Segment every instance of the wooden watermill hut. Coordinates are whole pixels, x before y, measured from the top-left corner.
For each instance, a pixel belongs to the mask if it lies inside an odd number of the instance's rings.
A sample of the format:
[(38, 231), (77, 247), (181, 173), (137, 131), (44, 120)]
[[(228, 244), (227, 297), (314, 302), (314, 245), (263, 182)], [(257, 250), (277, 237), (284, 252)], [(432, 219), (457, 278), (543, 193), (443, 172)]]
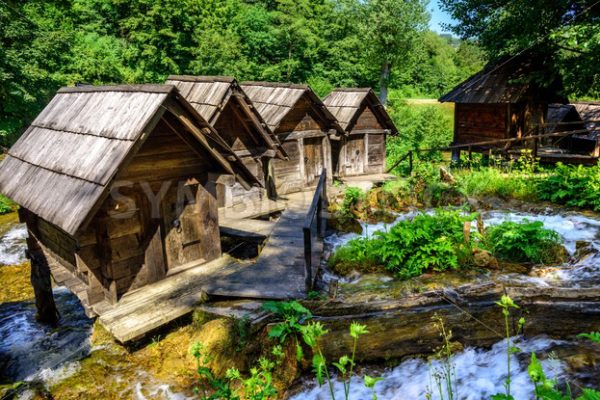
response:
[(80, 298), (88, 313), (93, 315), (96, 306), (115, 303), (124, 294), (171, 275), (189, 266), (205, 263), (221, 256), (215, 182), (223, 174), (231, 175), (246, 189), (259, 182), (205, 120), (192, 108), (172, 85), (137, 85), (131, 86), (98, 87), (90, 86), (61, 89), (10, 150), (0, 166), (0, 191), (21, 205), (20, 216), (28, 227), (28, 251), (32, 266), (32, 279), (42, 318), (52, 320), (52, 314), (42, 309), (52, 304), (49, 275), (50, 269), (57, 281), (66, 285)]
[(173, 76), (168, 77), (166, 83), (177, 86), (180, 92), (198, 113), (216, 129), (220, 135), (242, 160), (264, 187), (255, 187), (249, 191), (244, 188), (231, 177), (222, 179), (217, 186), (217, 196), (220, 207), (227, 206), (233, 206), (250, 201), (260, 201), (265, 195), (272, 199), (276, 196), (275, 192), (272, 162), (274, 158), (283, 160), (287, 158), (278, 141), (235, 79), (231, 77), (215, 76)]
[[(440, 102), (455, 102), (454, 145), (492, 141), (498, 139), (518, 138), (543, 133), (547, 110), (549, 103), (563, 103), (567, 100), (561, 95), (562, 85), (553, 68), (552, 62), (548, 57), (536, 55), (531, 52), (489, 63), (482, 71), (477, 73), (440, 98)], [(506, 143), (474, 147), (473, 151), (486, 151), (490, 148), (506, 148)], [(456, 159), (459, 152), (455, 151), (453, 155)]]
[(600, 102), (576, 102), (571, 104), (551, 104), (548, 109), (546, 129), (546, 133), (550, 133), (576, 131), (575, 134), (557, 139), (556, 142), (560, 148), (574, 155), (581, 155), (588, 156), (591, 158), (581, 157), (574, 158), (575, 161), (590, 163), (595, 163), (596, 159), (600, 156)]
[(398, 132), (387, 112), (371, 88), (353, 88), (343, 89), (339, 88), (333, 91), (322, 101), (337, 120), (346, 133), (340, 150), (338, 168), (338, 175), (343, 176), (383, 173), (385, 169), (386, 143), (387, 135), (394, 134)]
[[(332, 147), (339, 148), (341, 139), (344, 133), (334, 117), (328, 110), (316, 94), (306, 85), (263, 82), (243, 82), (241, 86), (273, 133), (277, 136), (289, 158), (285, 160), (273, 160), (276, 190), (279, 195), (289, 193), (301, 191), (316, 185), (323, 168), (327, 170), (328, 177), (331, 178), (332, 165), (337, 167), (337, 157), (332, 158)], [(333, 154), (338, 155), (337, 149)]]

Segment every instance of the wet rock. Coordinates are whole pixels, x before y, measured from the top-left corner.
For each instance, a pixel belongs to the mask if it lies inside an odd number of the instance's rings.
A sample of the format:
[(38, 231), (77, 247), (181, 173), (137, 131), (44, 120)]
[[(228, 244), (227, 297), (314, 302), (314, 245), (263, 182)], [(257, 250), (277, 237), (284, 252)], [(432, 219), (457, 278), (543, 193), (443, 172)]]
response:
[(591, 243), (586, 241), (577, 241), (576, 244), (576, 250), (574, 254), (574, 258), (580, 261), (584, 260), (597, 252)]
[(499, 265), (497, 260), (489, 251), (477, 248), (473, 250), (473, 261), (476, 266), (481, 268), (494, 269), (494, 270), (499, 269)]

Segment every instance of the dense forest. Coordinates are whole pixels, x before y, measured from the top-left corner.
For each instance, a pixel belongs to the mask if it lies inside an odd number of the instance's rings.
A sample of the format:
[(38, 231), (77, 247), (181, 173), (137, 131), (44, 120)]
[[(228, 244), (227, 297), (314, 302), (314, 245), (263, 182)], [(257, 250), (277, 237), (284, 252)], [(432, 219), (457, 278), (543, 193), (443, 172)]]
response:
[[(536, 44), (537, 32), (566, 48), (569, 91), (580, 96), (597, 95), (599, 40), (597, 14), (586, 12), (580, 24), (570, 24), (575, 30), (557, 29), (565, 23), (564, 17), (586, 8), (586, 1), (564, 0), (549, 2), (467, 0), (444, 0), (440, 3), (460, 22), (452, 29), (461, 39), (428, 31), (429, 14), (426, 0), (33, 0), (0, 0), (0, 137), (4, 146), (10, 145), (59, 87), (79, 82), (95, 84), (161, 82), (170, 74), (232, 75), (241, 80), (263, 80), (308, 83), (322, 96), (335, 86), (373, 86), (387, 99), (389, 87), (397, 92), (395, 97), (437, 97), (481, 68), (486, 60)], [(530, 22), (539, 9), (543, 20)]]

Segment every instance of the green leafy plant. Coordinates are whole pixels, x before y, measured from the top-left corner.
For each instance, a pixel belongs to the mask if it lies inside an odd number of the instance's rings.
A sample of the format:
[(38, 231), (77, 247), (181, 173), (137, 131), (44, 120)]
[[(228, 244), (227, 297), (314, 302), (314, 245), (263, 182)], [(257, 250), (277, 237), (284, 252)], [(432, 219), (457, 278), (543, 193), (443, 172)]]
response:
[[(506, 353), (507, 367), (507, 376), (504, 383), (505, 393), (497, 394), (492, 396), (492, 400), (515, 400), (511, 394), (511, 359), (513, 354), (519, 352), (519, 349), (513, 345), (512, 339), (510, 319), (510, 310), (519, 308), (518, 304), (515, 304), (511, 297), (507, 295), (503, 295), (500, 300), (496, 304), (501, 307), (504, 320), (506, 345), (507, 347)], [(520, 318), (518, 322), (517, 333), (521, 330), (525, 323), (524, 318)]]
[(340, 217), (345, 218), (354, 218), (353, 210), (357, 207), (359, 203), (365, 199), (365, 193), (362, 189), (355, 187), (347, 187), (344, 192), (344, 196), (340, 207), (337, 212)]
[(195, 394), (202, 400), (268, 400), (276, 398), (277, 392), (273, 384), (272, 372), (277, 366), (281, 365), (281, 361), (284, 356), (281, 346), (274, 346), (271, 352), (274, 359), (270, 359), (266, 357), (261, 357), (258, 361), (258, 365), (250, 369), (250, 375), (244, 378), (238, 369), (232, 368), (228, 369), (223, 378), (217, 377), (208, 365), (211, 360), (211, 355), (205, 353), (203, 344), (199, 342), (195, 342), (190, 349), (191, 355), (196, 359), (197, 367), (198, 380), (194, 390)]
[(291, 335), (294, 339), (296, 350), (296, 357), (298, 361), (302, 360), (304, 356), (302, 347), (298, 339), (298, 335), (302, 333), (302, 325), (308, 320), (312, 318), (312, 313), (298, 302), (294, 300), (295, 301), (279, 302), (270, 301), (263, 304), (263, 309), (272, 313), (278, 318), (283, 320), (271, 328), (268, 334), (270, 338), (277, 340), (282, 344)]
[(472, 239), (470, 233), (465, 237), (465, 223), (470, 222), (475, 218), (475, 214), (466, 214), (459, 210), (449, 210), (437, 209), (433, 215), (422, 213), (409, 220), (402, 220), (387, 231), (375, 233), (372, 238), (358, 238), (337, 249), (331, 258), (330, 265), (347, 264), (351, 266), (361, 264), (373, 267), (377, 265), (383, 266), (398, 277), (404, 279), (417, 276), (428, 270), (437, 271), (444, 271), (450, 269), (457, 269), (469, 263), (472, 253)]
[[(441, 347), (436, 351), (436, 355), (441, 359), (441, 367), (433, 371), (432, 375), (440, 400), (453, 400), (456, 396), (457, 386), (455, 380), (455, 367), (451, 360), (452, 352), (452, 348), (451, 344), (452, 334), (451, 330), (447, 329), (445, 325), (444, 320), (440, 315), (434, 313), (433, 320), (434, 325), (438, 330), (443, 341)], [(431, 387), (430, 389), (429, 397), (431, 397)]]
[(537, 191), (540, 200), (545, 200), (573, 207), (584, 208), (600, 211), (600, 164), (592, 167), (565, 165), (558, 163), (554, 169), (550, 171), (547, 177), (537, 183)]
[[(312, 365), (318, 384), (322, 385), (327, 382), (331, 398), (331, 400), (336, 400), (332, 379), (329, 370), (328, 364), (320, 345), (320, 338), (328, 332), (320, 322), (312, 321), (301, 328), (303, 341), (313, 350)], [(351, 381), (356, 363), (356, 355), (359, 338), (368, 333), (367, 327), (356, 322), (352, 322), (349, 329), (349, 334), (353, 341), (351, 354), (340, 357), (339, 360), (331, 363), (336, 369), (342, 381), (344, 389), (344, 399), (348, 400), (351, 392)], [(374, 387), (376, 383), (383, 379), (365, 376), (364, 381), (365, 386), (372, 390), (373, 400), (377, 399)]]
[(0, 215), (12, 212), (16, 209), (17, 205), (11, 200), (5, 196), (0, 194)]
[(538, 221), (529, 222), (527, 219), (522, 222), (516, 222), (506, 221), (500, 224), (487, 228), (484, 241), (487, 248), (498, 258), (508, 261), (520, 262), (549, 263), (560, 261), (561, 251), (562, 249), (560, 236), (554, 231), (549, 229), (545, 229), (542, 222)]

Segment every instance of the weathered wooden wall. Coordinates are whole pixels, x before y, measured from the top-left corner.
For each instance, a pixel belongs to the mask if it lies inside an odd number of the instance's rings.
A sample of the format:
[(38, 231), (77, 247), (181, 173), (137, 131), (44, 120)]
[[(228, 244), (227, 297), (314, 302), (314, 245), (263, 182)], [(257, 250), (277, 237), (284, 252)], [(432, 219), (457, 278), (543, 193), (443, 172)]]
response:
[(473, 104), (457, 103), (455, 106), (455, 123), (454, 144), (461, 144), (471, 143), (488, 140), (508, 138), (509, 133), (509, 117), (515, 127), (518, 120), (515, 115), (509, 116), (508, 104)]
[(276, 189), (279, 195), (300, 191), (308, 187), (316, 185), (320, 172), (324, 167), (331, 171), (331, 151), (326, 134), (322, 129), (315, 116), (312, 115), (311, 106), (308, 100), (301, 98), (297, 104), (285, 117), (275, 132), (288, 155), (289, 160), (273, 160)]
[(369, 106), (365, 106), (356, 119), (355, 123), (352, 127), (346, 140), (340, 157), (344, 162), (340, 162), (340, 175), (345, 176), (349, 176), (366, 174), (383, 173), (385, 169), (386, 141), (386, 133), (384, 128), (375, 115)]
[[(265, 183), (265, 176), (263, 170), (263, 163), (268, 162), (266, 157), (260, 157), (267, 150), (255, 137), (255, 133), (250, 131), (249, 122), (245, 122), (241, 110), (235, 108), (236, 104), (230, 100), (221, 113), (214, 126), (221, 136), (242, 160), (244, 164), (259, 181), (264, 185)], [(217, 195), (219, 207), (229, 207), (248, 202), (257, 202), (262, 200), (266, 195), (265, 188), (255, 187), (248, 191), (233, 179), (228, 179), (219, 184)]]

